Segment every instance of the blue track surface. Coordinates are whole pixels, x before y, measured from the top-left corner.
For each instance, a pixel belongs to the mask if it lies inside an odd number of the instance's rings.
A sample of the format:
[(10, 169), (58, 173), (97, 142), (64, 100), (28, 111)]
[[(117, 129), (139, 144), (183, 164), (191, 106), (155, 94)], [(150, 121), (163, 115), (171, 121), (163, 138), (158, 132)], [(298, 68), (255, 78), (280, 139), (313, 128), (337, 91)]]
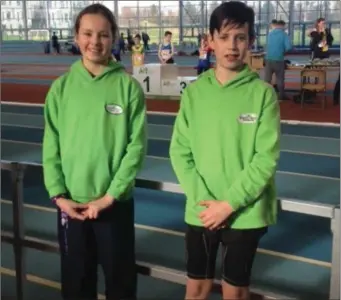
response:
[[(338, 178), (340, 175), (339, 171), (340, 159), (339, 157), (333, 157), (325, 155), (305, 154), (286, 152), (282, 152), (279, 163), (279, 170), (289, 172), (305, 174), (316, 175)], [(1, 135), (4, 140), (20, 141), (30, 143), (41, 143), (43, 136), (43, 129), (17, 127), (9, 126), (2, 126), (1, 131)], [(148, 139), (148, 151), (146, 155), (164, 158), (168, 157), (170, 142), (169, 140)], [(323, 164), (323, 168), (319, 167)]]
[[(307, 295), (311, 292), (325, 295), (328, 291), (328, 277), (331, 269), (322, 265), (331, 261), (331, 244), (330, 221), (326, 219), (280, 211), (277, 225), (272, 227), (261, 243), (261, 252), (257, 257), (254, 278), (258, 284), (296, 294)], [(338, 204), (340, 197), (340, 154), (339, 128), (331, 127), (303, 126), (282, 124), (281, 158), (276, 178), (279, 197), (296, 198), (308, 201), (332, 204)], [(40, 162), (41, 158), (41, 146), (43, 121), (42, 116), (42, 108), (1, 105), (2, 115), (2, 159), (11, 160), (15, 158), (22, 160)], [(183, 219), (185, 199), (183, 195), (140, 189), (135, 189), (136, 207), (136, 224), (180, 232), (185, 230)], [(177, 182), (168, 159), (169, 140), (175, 116), (148, 115), (149, 133), (149, 156), (139, 177), (173, 182)], [(145, 229), (138, 228), (138, 236), (148, 236), (147, 245), (145, 240), (138, 242), (137, 248), (141, 259), (175, 268), (183, 268), (183, 239), (178, 236), (153, 232), (146, 233)], [(42, 170), (38, 167), (28, 169), (25, 179), (25, 203), (47, 207), (51, 207), (42, 183)], [(52, 240), (55, 238), (55, 222), (44, 213), (27, 209), (26, 229), (31, 234)], [(2, 172), (2, 198), (9, 198), (9, 190), (10, 178), (6, 172)], [(3, 227), (11, 228), (11, 217), (8, 207), (2, 210)], [(293, 255), (299, 259), (294, 261), (286, 255)], [(313, 259), (315, 263), (307, 263), (304, 259)], [(273, 250), (275, 254), (268, 253)], [(293, 267), (293, 261), (297, 266)]]
[[(302, 125), (299, 126), (295, 125), (286, 124), (282, 124), (281, 131), (284, 134), (296, 135), (305, 136), (320, 137), (340, 139), (340, 127), (326, 127), (322, 126)], [(41, 116), (43, 113), (43, 107), (39, 106), (25, 107), (17, 105), (1, 105), (1, 112), (6, 113), (21, 114), (27, 117), (27, 115), (36, 115)], [(152, 114), (148, 116), (148, 124), (162, 125), (166, 125), (173, 126), (175, 118), (175, 116), (171, 115), (156, 115)], [(42, 122), (36, 121), (32, 121), (34, 125), (37, 122), (41, 126)]]

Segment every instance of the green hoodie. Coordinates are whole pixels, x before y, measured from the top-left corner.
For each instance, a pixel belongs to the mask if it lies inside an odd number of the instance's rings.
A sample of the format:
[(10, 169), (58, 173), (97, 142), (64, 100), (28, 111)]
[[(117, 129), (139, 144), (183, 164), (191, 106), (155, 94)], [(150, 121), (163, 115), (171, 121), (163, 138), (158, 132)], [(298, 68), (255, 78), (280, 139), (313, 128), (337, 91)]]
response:
[(81, 59), (72, 65), (70, 70), (53, 83), (48, 93), (45, 106), (45, 129), (43, 143), (43, 157), (44, 179), (45, 185), (50, 197), (67, 192), (72, 199), (78, 202), (86, 203), (108, 194), (118, 200), (125, 200), (130, 198), (135, 178), (142, 165), (146, 150), (146, 123), (145, 100), (143, 92), (138, 82), (125, 72), (122, 66), (115, 62), (111, 61), (102, 74), (94, 77), (84, 68)]
[(280, 121), (279, 105), (273, 88), (261, 80), (258, 75), (245, 66), (243, 70), (232, 80), (224, 85), (219, 84), (212, 69), (202, 74), (197, 81), (187, 87), (182, 96), (180, 110), (175, 123), (170, 149), (171, 162), (179, 181), (186, 195), (185, 222), (192, 225), (203, 226), (198, 215), (205, 208), (198, 206), (199, 201), (206, 200), (226, 201), (231, 205), (235, 212), (228, 221), (228, 225), (234, 228), (241, 229), (260, 228), (276, 222), (277, 207), (275, 183), (274, 178), (279, 157)]

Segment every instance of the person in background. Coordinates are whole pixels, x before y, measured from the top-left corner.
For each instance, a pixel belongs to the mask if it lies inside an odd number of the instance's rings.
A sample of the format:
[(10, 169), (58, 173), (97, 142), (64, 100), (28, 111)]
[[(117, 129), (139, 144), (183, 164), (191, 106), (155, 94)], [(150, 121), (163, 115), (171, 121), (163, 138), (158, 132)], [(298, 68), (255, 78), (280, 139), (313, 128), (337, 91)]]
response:
[(199, 31), (197, 38), (198, 48), (200, 48), (202, 39), (202, 35)]
[(149, 45), (150, 38), (149, 36), (146, 32), (142, 32), (142, 39), (144, 46), (145, 51), (146, 51), (150, 50)]
[(57, 35), (56, 36), (56, 32), (53, 32), (51, 39), (53, 51), (56, 55), (56, 53), (59, 54), (60, 54), (60, 46)]
[(121, 62), (121, 52), (119, 43), (114, 43), (113, 46), (112, 51), (113, 59), (118, 62)]
[(208, 38), (207, 34), (203, 34), (201, 40), (201, 42), (199, 50), (199, 57), (197, 69), (197, 75), (199, 75), (204, 72), (210, 69), (211, 65), (211, 58), (212, 50), (209, 45)]
[(285, 25), (285, 21), (273, 21), (271, 25), (273, 29), (268, 35), (267, 40), (265, 60), (265, 75), (264, 80), (270, 84), (272, 83), (272, 77), (275, 73), (276, 81), (276, 85), (279, 92), (279, 99), (284, 100), (288, 98), (285, 94), (285, 53), (291, 49), (291, 42), (288, 34), (284, 31)]
[(161, 64), (174, 64), (174, 58), (173, 60), (174, 52), (174, 46), (172, 43), (172, 32), (168, 31), (166, 31), (164, 35), (164, 40), (159, 46), (158, 56)]
[(131, 51), (132, 49), (133, 44), (134, 46), (134, 40), (130, 30), (129, 28), (127, 31), (127, 45), (128, 51)]
[(320, 18), (315, 22), (315, 27), (310, 34), (311, 40), (312, 59), (322, 59), (329, 58), (330, 56), (329, 48), (331, 47), (334, 39), (329, 28), (326, 28), (325, 24), (325, 20), (324, 18)]
[[(270, 32), (278, 26), (278, 22), (277, 19), (272, 19), (272, 20), (269, 27), (270, 31), (268, 32)], [(278, 93), (278, 91), (277, 84), (275, 82), (271, 82), (273, 83), (273, 86), (276, 92)]]
[(125, 43), (124, 34), (122, 33), (121, 32), (118, 43), (119, 45), (120, 54), (124, 54), (125, 52), (125, 47), (126, 47)]
[(253, 264), (259, 242), (270, 226), (276, 223), (278, 203), (275, 182), (275, 176), (280, 153), (280, 109), (275, 91), (244, 63), (245, 57), (255, 38), (255, 14), (251, 7), (240, 1), (228, 1), (221, 4), (213, 12), (210, 18), (209, 29), (210, 35), (209, 40), (216, 57), (216, 66), (202, 74), (197, 80), (184, 89), (173, 130), (170, 147), (170, 160), (178, 180), (186, 195), (185, 220), (187, 227), (185, 235), (187, 282), (185, 300), (195, 299), (208, 300), (216, 274), (216, 261), (219, 247), (222, 246), (221, 285), (224, 299), (243, 300), (250, 299), (249, 289)]
[(136, 299), (137, 285), (135, 250), (134, 211), (133, 191), (135, 179), (142, 166), (146, 151), (146, 110), (144, 93), (139, 83), (123, 69), (122, 65), (113, 61), (111, 51), (118, 29), (114, 16), (106, 6), (97, 3), (84, 8), (77, 17), (75, 23), (75, 39), (82, 55), (65, 74), (54, 81), (47, 95), (44, 114), (45, 125), (43, 143), (43, 163), (44, 183), (52, 202), (57, 208), (58, 239), (60, 250), (62, 299), (67, 300), (85, 299), (90, 300), (98, 299), (97, 287), (98, 265), (102, 267), (105, 280), (105, 299)]
[(138, 34), (137, 33), (134, 39), (134, 44), (132, 47), (132, 65), (135, 66), (141, 66), (144, 64), (145, 52), (144, 46), (145, 45), (141, 44), (141, 36)]

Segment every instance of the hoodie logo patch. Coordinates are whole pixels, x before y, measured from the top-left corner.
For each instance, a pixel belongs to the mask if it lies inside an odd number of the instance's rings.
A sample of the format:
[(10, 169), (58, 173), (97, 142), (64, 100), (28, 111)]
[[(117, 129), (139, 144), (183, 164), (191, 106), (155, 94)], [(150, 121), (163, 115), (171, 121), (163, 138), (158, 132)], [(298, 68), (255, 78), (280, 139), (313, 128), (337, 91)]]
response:
[(256, 122), (258, 118), (259, 117), (255, 114), (250, 113), (248, 114), (241, 114), (238, 119), (239, 123), (247, 124), (251, 124), (256, 123)]
[(106, 111), (111, 114), (116, 115), (122, 114), (123, 112), (123, 110), (121, 106), (113, 104), (109, 104), (105, 106)]

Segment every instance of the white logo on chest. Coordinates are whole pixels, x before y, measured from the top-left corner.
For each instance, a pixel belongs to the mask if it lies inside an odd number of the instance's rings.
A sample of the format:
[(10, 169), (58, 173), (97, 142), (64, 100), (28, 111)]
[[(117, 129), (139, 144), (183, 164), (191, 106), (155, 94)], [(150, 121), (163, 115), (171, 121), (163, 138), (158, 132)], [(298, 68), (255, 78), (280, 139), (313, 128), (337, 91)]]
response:
[(241, 114), (238, 119), (239, 123), (246, 124), (251, 124), (256, 123), (256, 122), (258, 118), (259, 117), (255, 114), (251, 113), (247, 113), (245, 114)]
[(109, 104), (105, 106), (106, 111), (111, 114), (116, 115), (122, 114), (123, 112), (123, 110), (121, 106), (112, 104)]

